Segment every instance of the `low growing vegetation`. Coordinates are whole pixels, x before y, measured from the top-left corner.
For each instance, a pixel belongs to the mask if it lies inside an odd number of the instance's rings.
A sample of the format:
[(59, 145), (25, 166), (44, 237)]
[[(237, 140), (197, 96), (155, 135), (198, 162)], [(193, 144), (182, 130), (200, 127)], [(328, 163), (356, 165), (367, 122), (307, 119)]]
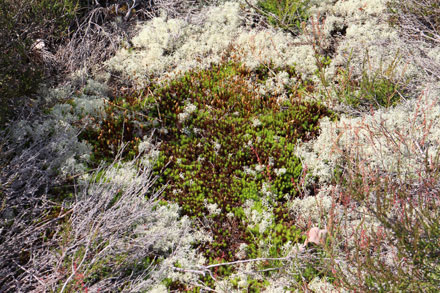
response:
[[(390, 125), (388, 119), (393, 117), (382, 117), (374, 121), (360, 123), (353, 127), (352, 131), (359, 131), (360, 136), (346, 149), (342, 159), (345, 165), (337, 179), (341, 199), (343, 199), (345, 212), (354, 215), (361, 212), (359, 207), (362, 207), (361, 223), (352, 234), (346, 232), (336, 235), (333, 243), (346, 248), (345, 254), (334, 256), (334, 267), (344, 287), (354, 290), (387, 292), (394, 291), (414, 291), (435, 292), (439, 286), (438, 237), (440, 232), (438, 223), (439, 215), (438, 185), (439, 181), (438, 163), (439, 155), (438, 150), (427, 141), (438, 140), (433, 133), (438, 131), (437, 122), (431, 125), (417, 119), (419, 115), (426, 117), (439, 110), (438, 105), (429, 102), (434, 95), (427, 92), (413, 103), (417, 110), (407, 112), (410, 124), (405, 127), (411, 133), (416, 128), (422, 135), (406, 134)], [(395, 172), (384, 172), (380, 165), (368, 164), (367, 155), (357, 159), (353, 154), (363, 152), (362, 140), (364, 136), (374, 136), (379, 134), (385, 137), (384, 144), (399, 153), (398, 149), (407, 149), (405, 164), (409, 169), (396, 166)], [(335, 230), (346, 224), (346, 219), (340, 219), (341, 222), (335, 221)], [(377, 150), (376, 156), (382, 157), (384, 150)], [(337, 258), (342, 258), (343, 262), (337, 262)], [(343, 267), (347, 263), (349, 267)], [(329, 248), (334, 251), (335, 247)]]
[[(259, 246), (254, 244), (270, 236), (273, 247), (270, 257), (279, 257), (279, 247), (288, 241), (295, 243), (302, 238), (286, 213), (284, 204), (288, 199), (298, 195), (297, 185), (304, 171), (299, 160), (294, 154), (295, 146), (298, 140), (311, 140), (319, 131), (319, 119), (326, 116), (335, 118), (334, 114), (318, 103), (302, 101), (304, 95), (314, 87), (308, 82), (299, 80), (295, 88), (288, 89), (288, 97), (280, 101), (281, 97), (258, 94), (247, 82), (252, 78), (257, 83), (263, 83), (271, 74), (285, 70), (288, 75), (295, 76), (294, 68), (272, 68), (268, 65), (263, 65), (254, 72), (237, 63), (226, 62), (204, 70), (194, 70), (164, 84), (152, 85), (137, 96), (123, 99), (117, 104), (111, 103), (101, 126), (91, 125), (85, 136), (95, 145), (95, 158), (110, 157), (122, 142), (127, 144), (125, 151), (129, 157), (138, 153), (141, 138), (154, 128), (160, 144), (160, 153), (155, 164), (156, 173), (159, 177), (158, 183), (168, 185), (163, 194), (165, 200), (178, 203), (183, 213), (208, 224), (215, 240), (202, 249), (210, 260), (233, 261), (241, 245), (248, 245), (245, 257), (260, 257)], [(267, 228), (261, 227), (248, 228), (244, 205), (252, 201), (252, 209), (263, 216), (271, 210), (275, 213), (268, 219)], [(267, 187), (266, 194), (260, 190), (265, 183)]]
[(26, 103), (25, 97), (35, 93), (40, 83), (45, 77), (45, 68), (43, 58), (51, 58), (47, 47), (42, 51), (37, 52), (36, 47), (43, 45), (35, 42), (39, 39), (45, 39), (46, 46), (54, 47), (68, 36), (70, 26), (79, 10), (79, 3), (75, 0), (56, 1), (52, 0), (36, 1), (16, 1), (2, 0), (0, 4), (0, 45), (1, 49), (0, 68), (0, 125), (4, 124), (10, 117), (11, 111), (16, 111)]
[(291, 32), (297, 35), (301, 30), (303, 22), (307, 21), (309, 16), (308, 9), (310, 4), (310, 0), (265, 0), (263, 1), (259, 1), (257, 5), (261, 10), (261, 11), (268, 19), (269, 23), (273, 25), (278, 26)]
[(67, 1), (35, 0), (18, 5), (0, 0), (0, 44), (3, 42), (0, 75), (1, 97), (0, 186), (0, 292), (59, 292), (208, 292), (437, 292), (440, 287), (439, 239), (440, 235), (439, 163), (440, 125), (439, 22), (439, 6), (435, 0), (398, 2), (267, 0), (193, 1)]

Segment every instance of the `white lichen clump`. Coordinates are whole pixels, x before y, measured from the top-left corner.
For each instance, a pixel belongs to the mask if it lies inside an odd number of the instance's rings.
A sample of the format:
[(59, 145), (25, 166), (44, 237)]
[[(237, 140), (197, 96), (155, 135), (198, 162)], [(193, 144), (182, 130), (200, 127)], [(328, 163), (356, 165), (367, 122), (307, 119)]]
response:
[(189, 103), (186, 103), (185, 107), (183, 111), (183, 112), (178, 114), (178, 119), (180, 123), (184, 123), (191, 115), (193, 113), (197, 110), (197, 106), (188, 102)]
[(204, 206), (205, 204), (205, 206), (208, 211), (209, 215), (215, 216), (220, 214), (221, 210), (220, 208), (219, 208), (217, 203), (209, 203), (205, 200)]
[[(391, 26), (388, 22), (388, 16), (387, 0), (375, 0), (371, 1), (353, 0), (346, 1), (317, 1), (315, 7), (311, 9), (311, 15), (325, 16), (323, 23), (307, 28), (311, 31), (318, 31), (323, 49), (327, 48), (334, 45), (329, 42), (332, 32), (341, 32), (345, 29), (345, 35), (337, 38), (336, 50), (331, 63), (326, 72), (327, 78), (331, 79), (336, 74), (338, 67), (349, 64), (354, 75), (360, 75), (363, 71), (368, 74), (376, 73), (383, 70), (396, 61), (399, 61), (395, 70), (396, 75), (401, 78), (414, 76), (419, 74), (414, 66), (409, 65), (404, 59), (401, 53), (401, 48), (405, 47), (405, 42), (400, 40), (397, 28)], [(366, 66), (361, 66), (366, 63)]]
[(292, 200), (288, 203), (289, 211), (293, 216), (296, 220), (297, 226), (301, 227), (306, 228), (311, 225), (314, 225), (323, 228), (327, 227), (327, 220), (329, 219), (329, 215), (331, 211), (334, 206), (334, 201), (331, 196), (327, 190), (324, 189), (315, 196), (308, 196), (304, 198), (296, 198)]
[(274, 169), (274, 170), (277, 177), (284, 175), (287, 171), (286, 168), (278, 168)]
[[(263, 64), (271, 63), (275, 66), (292, 66), (296, 64), (298, 71), (302, 74), (311, 76), (316, 69), (312, 46), (305, 44), (295, 45), (295, 39), (285, 33), (271, 29), (261, 30), (247, 29), (241, 16), (242, 11), (238, 2), (231, 1), (215, 7), (210, 7), (203, 11), (205, 20), (200, 24), (193, 24), (181, 19), (167, 19), (163, 17), (156, 18), (142, 25), (140, 33), (132, 41), (134, 47), (130, 49), (122, 49), (111, 59), (107, 63), (108, 69), (122, 73), (123, 77), (141, 86), (149, 82), (149, 77), (171, 77), (194, 68), (205, 68), (214, 63), (219, 63), (225, 53), (233, 51), (236, 58), (251, 69)], [(276, 80), (277, 85), (268, 85), (271, 90), (282, 90), (283, 85), (289, 82), (285, 77), (285, 73), (280, 73)]]
[(267, 228), (269, 228), (273, 222), (273, 214), (271, 208), (265, 205), (260, 209), (255, 208), (255, 203), (251, 200), (247, 200), (244, 205), (243, 209), (246, 219), (249, 224), (248, 227), (251, 228), (258, 228), (259, 233), (261, 234), (265, 232)]
[(32, 121), (22, 120), (14, 124), (11, 129), (11, 138), (18, 144), (28, 141), (34, 144), (41, 143), (50, 147), (51, 152), (50, 156), (47, 160), (47, 164), (51, 166), (51, 172), (60, 173), (64, 176), (83, 173), (86, 169), (85, 164), (90, 160), (91, 147), (87, 142), (79, 141), (78, 136), (81, 130), (73, 125), (82, 119), (82, 123), (86, 123), (90, 117), (95, 117), (99, 114), (103, 107), (107, 88), (105, 85), (89, 80), (83, 92), (79, 94), (75, 93), (71, 87), (67, 85), (54, 89), (42, 89), (40, 98), (48, 102), (71, 100), (69, 103), (57, 103), (50, 111), (47, 117), (40, 121)]
[(373, 170), (382, 170), (390, 173), (411, 174), (423, 169), (425, 162), (424, 158), (434, 158), (438, 151), (437, 147), (440, 143), (440, 127), (438, 123), (440, 116), (440, 105), (437, 100), (440, 95), (440, 85), (431, 85), (418, 99), (410, 100), (399, 105), (394, 108), (379, 110), (371, 115), (365, 115), (359, 118), (342, 117), (336, 124), (326, 120), (321, 121), (321, 133), (317, 140), (309, 143), (302, 144), (299, 148), (297, 154), (303, 158), (313, 175), (317, 175), (322, 183), (328, 182), (332, 177), (336, 168), (343, 158), (343, 154), (350, 154), (356, 157)]
[[(179, 207), (173, 204), (159, 207), (154, 211), (158, 217), (150, 219), (149, 222), (138, 226), (135, 231), (140, 238), (152, 239), (156, 239), (151, 249), (155, 250), (158, 254), (162, 253), (170, 255), (162, 261), (156, 269), (152, 272), (151, 279), (143, 281), (135, 287), (140, 290), (146, 290), (151, 286), (160, 282), (166, 278), (176, 281), (180, 281), (185, 283), (196, 282), (197, 276), (190, 273), (182, 273), (174, 269), (176, 262), (184, 268), (196, 267), (202, 265), (206, 262), (205, 258), (192, 247), (192, 244), (197, 241), (210, 241), (211, 239), (208, 234), (197, 231), (190, 232), (190, 228), (192, 224), (189, 218), (185, 216), (181, 217), (179, 214)], [(168, 253), (172, 250), (172, 254)]]

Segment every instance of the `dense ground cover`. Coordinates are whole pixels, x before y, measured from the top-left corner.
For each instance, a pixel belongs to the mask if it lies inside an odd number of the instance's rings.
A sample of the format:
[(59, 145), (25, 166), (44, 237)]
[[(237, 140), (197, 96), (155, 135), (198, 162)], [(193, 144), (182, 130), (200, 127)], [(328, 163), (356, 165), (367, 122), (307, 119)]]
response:
[[(208, 251), (207, 257), (233, 261), (240, 245), (249, 245), (247, 256), (259, 256), (254, 243), (274, 233), (272, 241), (283, 243), (290, 240), (297, 242), (299, 238), (291, 220), (285, 210), (285, 202), (299, 193), (296, 187), (304, 171), (299, 160), (294, 154), (295, 146), (299, 140), (308, 141), (317, 135), (319, 118), (326, 117), (337, 118), (326, 107), (315, 102), (302, 101), (304, 95), (313, 88), (311, 82), (298, 82), (297, 87), (289, 90), (290, 98), (279, 103), (277, 96), (260, 94), (246, 82), (251, 78), (257, 83), (263, 83), (268, 77), (269, 71), (280, 71), (284, 69), (262, 66), (254, 72), (239, 64), (230, 62), (213, 66), (205, 70), (192, 70), (181, 77), (161, 85), (152, 85), (136, 96), (131, 95), (109, 105), (101, 126), (92, 124), (84, 134), (95, 146), (94, 155), (96, 160), (111, 157), (122, 142), (126, 143), (125, 154), (133, 156), (139, 151), (140, 137), (158, 128), (155, 138), (161, 143), (158, 149), (160, 153), (154, 168), (159, 177), (158, 184), (169, 184), (163, 195), (163, 199), (178, 203), (183, 213), (203, 220), (207, 215), (211, 222), (210, 230), (215, 240), (204, 249)], [(269, 209), (275, 212), (269, 228), (264, 228), (248, 231), (243, 208), (247, 200), (260, 207), (262, 213)], [(260, 188), (265, 181), (268, 186), (267, 193), (273, 194), (272, 198), (267, 198)], [(295, 74), (294, 68), (287, 68), (289, 76)], [(275, 244), (272, 257), (279, 256)]]
[[(13, 97), (32, 97), (30, 108), (2, 131), (0, 166), (0, 291), (45, 291), (68, 292), (90, 291), (177, 292), (261, 292), (412, 291), (435, 292), (439, 289), (439, 178), (440, 112), (438, 4), (434, 1), (407, 1), (404, 6), (392, 1), (333, 0), (163, 1), (125, 1), (67, 2), (62, 7), (42, 0), (28, 3), (18, 28), (3, 25), (1, 40), (8, 31), (25, 29), (28, 17), (30, 28), (39, 28), (40, 34), (25, 34), (15, 41), (23, 71), (1, 71), (1, 84), (10, 83), (1, 111), (7, 111)], [(32, 69), (37, 63), (25, 63), (26, 49), (40, 55), (41, 73)], [(6, 22), (18, 17), (7, 0), (0, 8)], [(32, 15), (61, 15), (48, 29), (49, 19), (33, 22)], [(37, 38), (49, 47), (38, 53), (32, 45)], [(31, 78), (33, 85), (14, 95), (17, 82), (26, 85)], [(11, 67), (11, 54), (0, 59)], [(46, 14), (40, 8), (47, 2), (51, 8)]]

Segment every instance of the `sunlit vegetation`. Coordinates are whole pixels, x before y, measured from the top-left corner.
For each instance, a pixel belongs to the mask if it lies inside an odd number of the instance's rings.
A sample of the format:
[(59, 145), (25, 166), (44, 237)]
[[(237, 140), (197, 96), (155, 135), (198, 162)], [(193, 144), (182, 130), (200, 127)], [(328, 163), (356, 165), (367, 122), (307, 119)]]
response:
[[(20, 1), (0, 0), (0, 41), (3, 45), (0, 60), (0, 134), (6, 139), (0, 143), (0, 253), (6, 261), (0, 263), (0, 291), (85, 292), (91, 291), (258, 292), (298, 291), (331, 292), (350, 290), (365, 292), (436, 292), (440, 283), (439, 244), (439, 128), (438, 82), (439, 4), (433, 0), (379, 3), (371, 5), (356, 1), (265, 0), (237, 2), (177, 0), (149, 1), (106, 1), (52, 0)], [(136, 20), (147, 20), (135, 28)], [(23, 120), (8, 120), (16, 116)]]
[[(46, 66), (42, 56), (68, 36), (69, 29), (80, 8), (79, 0), (68, 0), (58, 1), (54, 0), (32, 1), (16, 1), (2, 0), (0, 4), (0, 89), (0, 128), (8, 119), (13, 117), (13, 113), (28, 102), (24, 97), (35, 94), (41, 82), (49, 77)], [(35, 43), (37, 39), (44, 39), (45, 45), (44, 51), (38, 51)]]
[[(258, 257), (258, 240), (269, 239), (273, 245), (271, 256), (279, 256), (277, 249), (287, 241), (296, 242), (302, 238), (284, 207), (286, 200), (297, 195), (296, 185), (303, 171), (300, 161), (294, 154), (295, 145), (299, 139), (309, 140), (319, 133), (319, 119), (325, 116), (336, 117), (320, 103), (304, 102), (304, 94), (313, 89), (312, 82), (298, 80), (296, 88), (286, 89), (289, 97), (283, 100), (276, 96), (260, 95), (248, 82), (251, 78), (257, 83), (263, 83), (271, 72), (287, 71), (290, 76), (295, 76), (295, 68), (271, 68), (269, 64), (252, 72), (238, 63), (224, 63), (205, 70), (195, 70), (164, 84), (153, 85), (134, 98), (125, 98), (108, 106), (105, 118), (96, 131), (89, 130), (88, 137), (95, 147), (95, 158), (109, 156), (123, 142), (127, 143), (126, 153), (136, 152), (136, 146), (145, 131), (154, 129), (160, 143), (160, 155), (155, 168), (160, 178), (158, 184), (168, 184), (164, 198), (180, 205), (183, 213), (200, 219), (209, 218), (214, 241), (203, 248), (210, 261), (233, 260), (240, 244), (248, 244), (247, 257)], [(253, 201), (259, 207), (258, 213), (266, 213), (273, 209), (270, 227), (260, 233), (258, 228), (248, 229), (242, 206), (248, 200)], [(267, 203), (262, 191), (263, 184), (267, 184), (267, 192), (273, 194)], [(218, 209), (218, 213), (210, 215), (206, 207), (214, 203)]]
[(288, 30), (297, 34), (301, 31), (302, 23), (307, 21), (309, 17), (308, 9), (310, 4), (310, 0), (264, 0), (258, 2), (258, 5), (261, 9), (263, 14), (266, 15), (269, 21), (273, 25), (278, 26), (284, 29)]

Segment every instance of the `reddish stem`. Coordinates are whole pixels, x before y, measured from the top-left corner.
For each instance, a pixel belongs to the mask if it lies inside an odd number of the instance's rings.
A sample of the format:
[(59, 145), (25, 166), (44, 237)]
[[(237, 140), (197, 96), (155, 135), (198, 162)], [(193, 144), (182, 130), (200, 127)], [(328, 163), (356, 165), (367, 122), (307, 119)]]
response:
[[(256, 155), (258, 163), (260, 164), (258, 165), (263, 165), (256, 150), (253, 146), (250, 146), (255, 155)], [(266, 167), (267, 176), (269, 180), (270, 183), (272, 181), (270, 173), (270, 169), (268, 165)]]

